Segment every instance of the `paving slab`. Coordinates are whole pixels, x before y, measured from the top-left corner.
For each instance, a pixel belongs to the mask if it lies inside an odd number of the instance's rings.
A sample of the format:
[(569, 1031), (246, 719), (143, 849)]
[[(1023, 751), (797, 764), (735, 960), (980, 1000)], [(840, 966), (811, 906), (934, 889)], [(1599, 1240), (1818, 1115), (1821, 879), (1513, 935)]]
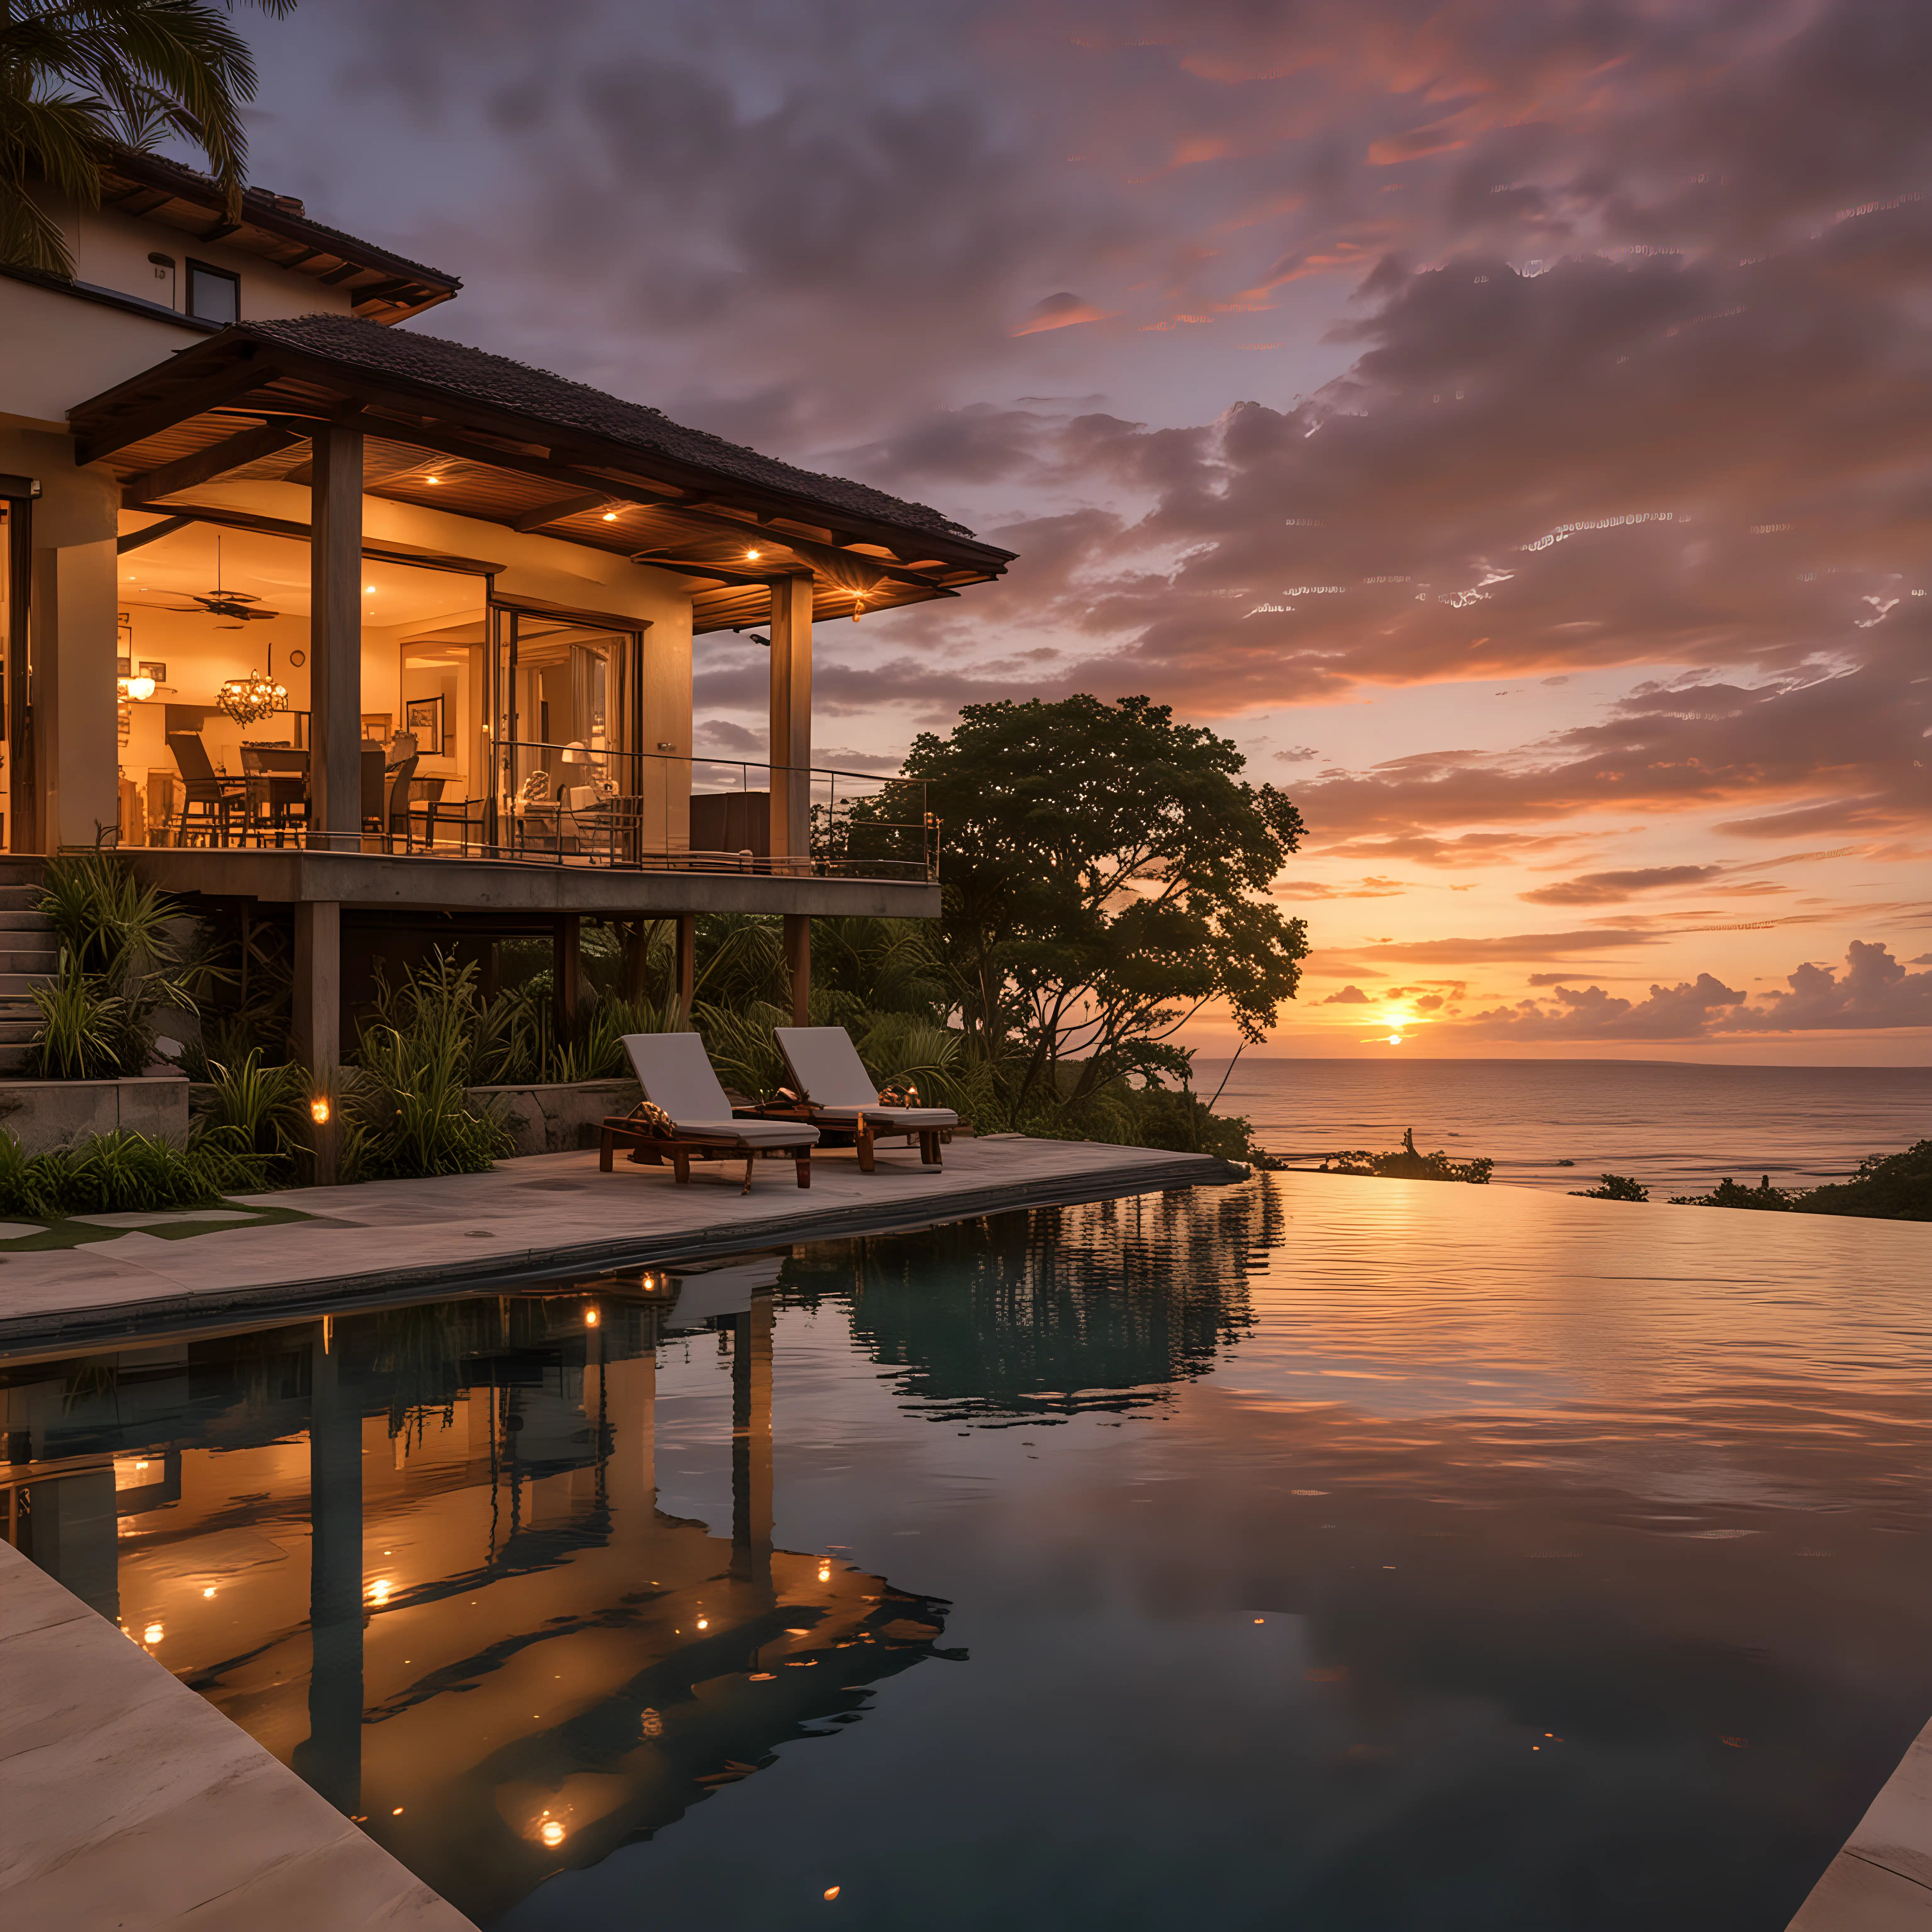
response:
[(1792, 1922), (1788, 1932), (1932, 1932), (1932, 1724), (1922, 1732)]
[(201, 1696), (17, 1551), (0, 1546), (0, 1920), (10, 1932), (157, 1932), (191, 1927), (197, 1932), (340, 1932), (351, 1926), (398, 1932), (475, 1932), (469, 1922)]
[(811, 1188), (796, 1189), (790, 1162), (760, 1162), (751, 1192), (741, 1193), (742, 1166), (700, 1164), (688, 1186), (676, 1186), (668, 1168), (618, 1162), (613, 1174), (601, 1174), (594, 1149), (508, 1160), (486, 1173), (236, 1196), (237, 1206), (292, 1210), (313, 1218), (248, 1227), (225, 1224), (167, 1240), (139, 1229), (71, 1248), (0, 1254), (0, 1346), (82, 1346), (162, 1317), (279, 1312), (446, 1284), (486, 1286), (676, 1261), (976, 1216), (1025, 1206), (1072, 1202), (1246, 1178), (1246, 1168), (1210, 1156), (1017, 1136), (955, 1141), (940, 1170), (922, 1168), (915, 1155), (882, 1149), (874, 1173), (861, 1173), (854, 1154), (836, 1151), (814, 1159)]

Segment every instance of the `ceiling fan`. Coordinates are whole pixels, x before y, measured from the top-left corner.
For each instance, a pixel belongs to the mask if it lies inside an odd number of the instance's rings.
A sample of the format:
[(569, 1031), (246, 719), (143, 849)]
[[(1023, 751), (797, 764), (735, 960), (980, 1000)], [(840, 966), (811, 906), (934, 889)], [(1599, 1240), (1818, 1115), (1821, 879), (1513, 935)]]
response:
[(252, 593), (227, 591), (221, 588), (220, 538), (217, 539), (217, 588), (208, 593), (178, 592), (189, 598), (191, 604), (212, 615), (233, 620), (216, 628), (240, 628), (248, 621), (272, 620), (281, 614), (275, 610), (260, 607), (260, 599)]

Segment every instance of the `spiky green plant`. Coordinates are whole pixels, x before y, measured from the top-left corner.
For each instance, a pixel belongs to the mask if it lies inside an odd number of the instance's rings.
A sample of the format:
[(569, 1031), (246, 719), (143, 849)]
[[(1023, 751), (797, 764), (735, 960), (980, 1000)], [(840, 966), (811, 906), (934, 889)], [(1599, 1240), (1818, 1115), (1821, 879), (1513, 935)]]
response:
[(99, 1078), (137, 1076), (154, 1057), (154, 1016), (164, 1008), (196, 1011), (195, 993), (180, 969), (183, 950), (174, 930), (184, 916), (178, 904), (153, 887), (144, 887), (120, 860), (106, 853), (58, 856), (47, 862), (38, 908), (59, 940), (58, 964), (53, 983), (32, 989), (42, 1022), (31, 1051), (34, 1070), (46, 1078)]

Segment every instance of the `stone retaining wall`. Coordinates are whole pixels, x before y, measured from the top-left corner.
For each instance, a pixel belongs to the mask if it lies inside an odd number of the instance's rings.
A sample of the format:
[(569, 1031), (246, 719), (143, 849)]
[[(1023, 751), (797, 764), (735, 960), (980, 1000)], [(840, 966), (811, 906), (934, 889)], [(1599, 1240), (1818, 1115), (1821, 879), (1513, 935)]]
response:
[(502, 1120), (515, 1136), (514, 1154), (520, 1156), (565, 1151), (597, 1145), (598, 1124), (607, 1116), (624, 1114), (640, 1102), (643, 1094), (636, 1080), (620, 1079), (576, 1084), (479, 1087), (465, 1090), (471, 1107)]
[(0, 1130), (16, 1138), (28, 1155), (46, 1152), (86, 1138), (125, 1130), (164, 1138), (177, 1146), (184, 1146), (188, 1138), (189, 1082), (182, 1076), (170, 1075), (104, 1080), (38, 1081), (9, 1079), (0, 1082)]

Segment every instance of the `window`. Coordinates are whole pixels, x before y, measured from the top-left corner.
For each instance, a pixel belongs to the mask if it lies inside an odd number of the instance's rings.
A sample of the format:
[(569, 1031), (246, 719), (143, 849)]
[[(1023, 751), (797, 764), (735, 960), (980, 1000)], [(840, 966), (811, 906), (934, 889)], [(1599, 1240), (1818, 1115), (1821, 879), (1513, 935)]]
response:
[(190, 260), (188, 262), (188, 312), (194, 316), (218, 324), (234, 323), (239, 320), (239, 278), (236, 274)]

